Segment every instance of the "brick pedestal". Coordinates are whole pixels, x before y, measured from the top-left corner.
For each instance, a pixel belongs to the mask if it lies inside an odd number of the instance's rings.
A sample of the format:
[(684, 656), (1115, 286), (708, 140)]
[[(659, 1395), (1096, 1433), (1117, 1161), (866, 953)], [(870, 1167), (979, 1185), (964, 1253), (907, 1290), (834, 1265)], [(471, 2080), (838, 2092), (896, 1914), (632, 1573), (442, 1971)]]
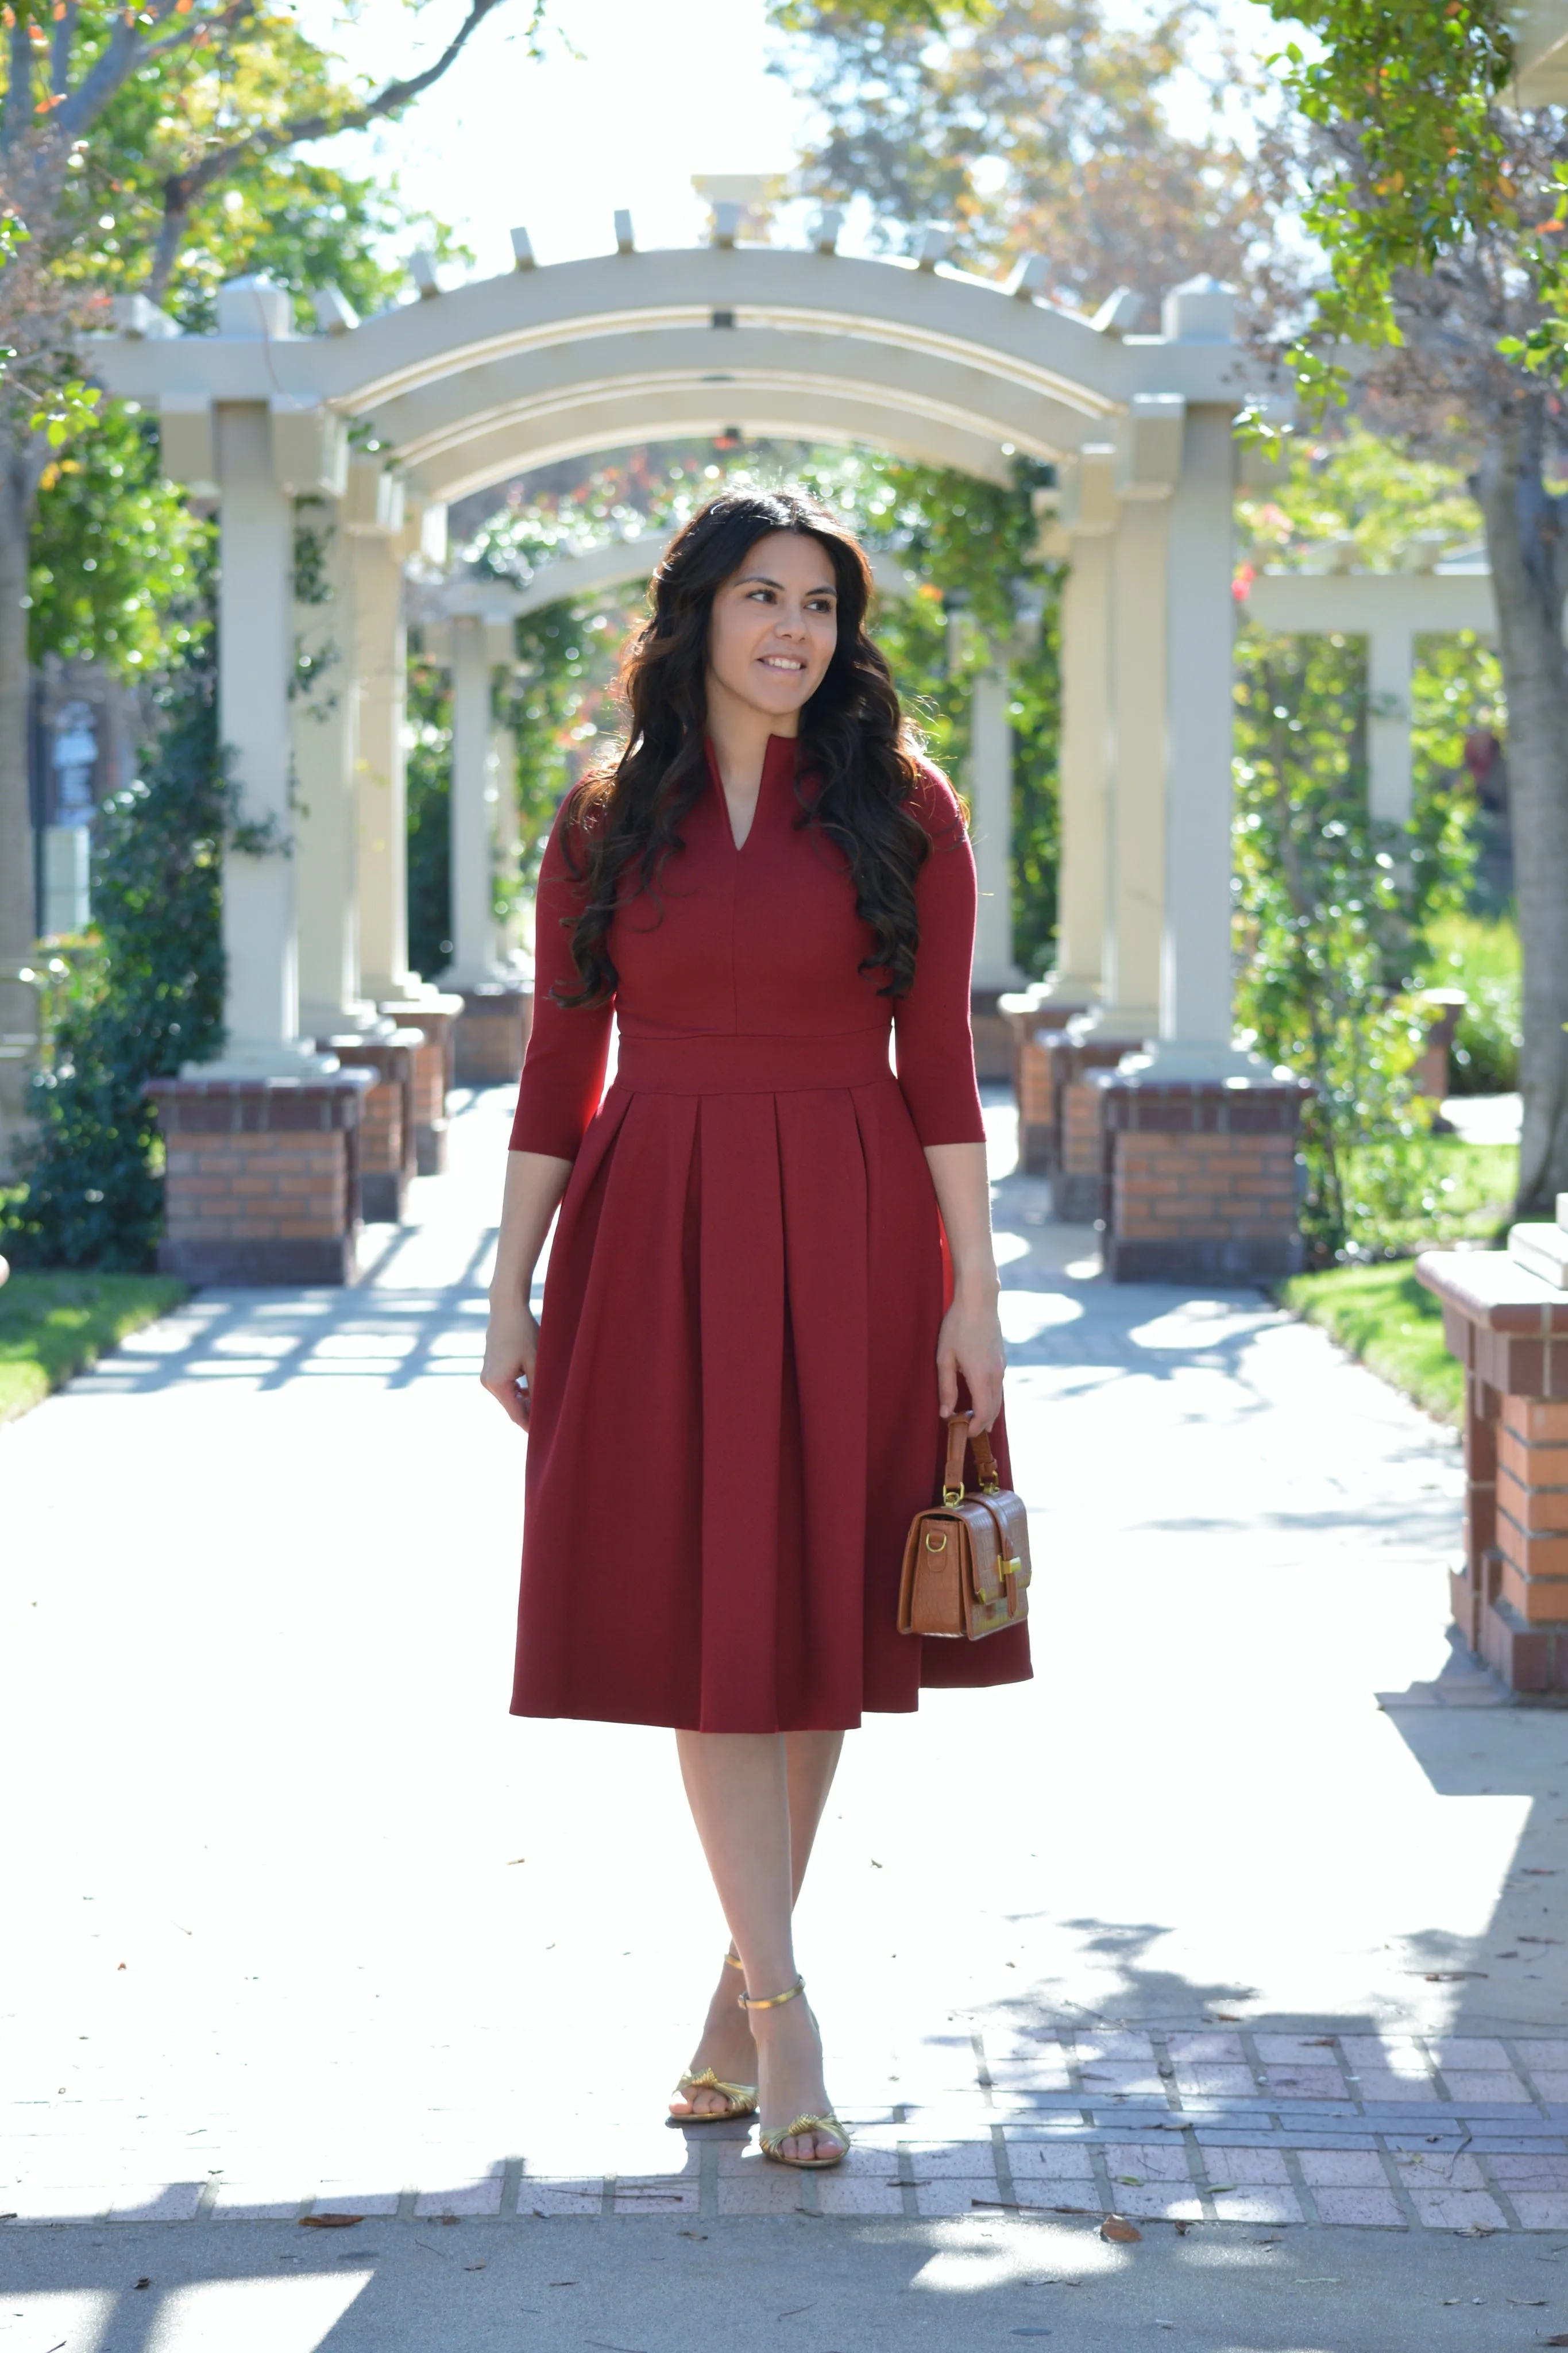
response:
[(464, 1008), (460, 996), (432, 993), (428, 1000), (393, 1000), (381, 1005), (380, 1012), (402, 1025), (419, 1029), (424, 1042), (416, 1050), (413, 1083), (416, 1172), (422, 1176), (445, 1173), (447, 1163), (447, 1093), (454, 1080), (456, 1024)]
[(1118, 1071), (1092, 1072), (1069, 1090), (1069, 1117), (1089, 1121), (1086, 1099), (1097, 1106), (1105, 1203), (1105, 1271), (1118, 1281), (1245, 1281), (1274, 1278), (1300, 1270), (1303, 1252), (1297, 1223), (1297, 1140), (1300, 1113), (1311, 1089), (1302, 1082), (1272, 1079), (1186, 1082)]
[(319, 1041), (322, 1050), (334, 1053), (345, 1069), (364, 1070), (372, 1074), (360, 1125), (359, 1155), (362, 1214), (366, 1222), (401, 1222), (409, 1182), (417, 1172), (416, 1144), (417, 1056), (427, 1048), (424, 1029), (403, 1027), (385, 1039), (337, 1037)]
[(1019, 1167), (1027, 1175), (1050, 1175), (1055, 1167), (1057, 1125), (1053, 1105), (1052, 1066), (1042, 1040), (1061, 1031), (1068, 1021), (1089, 1010), (1087, 1003), (1045, 997), (1046, 984), (1038, 984), (1027, 991), (1005, 994), (998, 998), (998, 1011), (1009, 1029), (1011, 1043), (1011, 1074), (1018, 1113)]
[(342, 1283), (353, 1280), (361, 1219), (358, 1149), (362, 1107), (373, 1082), (366, 1072), (344, 1071), (335, 1076), (270, 1080), (159, 1079), (147, 1084), (165, 1140), (165, 1234), (157, 1252), (160, 1270), (202, 1284)]
[(1041, 1066), (1035, 1102), (1049, 1132), (1044, 1147), (1045, 1169), (1052, 1178), (1052, 1204), (1055, 1217), (1068, 1223), (1092, 1223), (1104, 1214), (1103, 1150), (1098, 1098), (1072, 1099), (1072, 1092), (1092, 1071), (1114, 1067), (1132, 1048), (1128, 1041), (1078, 1037), (1070, 1025), (1061, 1032), (1042, 1034), (1036, 1042)]
[(971, 1000), (971, 1021), (977, 1077), (983, 1080), (1008, 1079), (1012, 1067), (1012, 1043), (1007, 1023), (998, 1009), (1001, 993), (994, 989), (973, 989)]
[(1503, 1252), (1433, 1251), (1417, 1259), (1416, 1276), (1442, 1303), (1447, 1344), (1466, 1370), (1465, 1457), (1467, 1479), (1464, 1568), (1449, 1577), (1453, 1615), (1468, 1645), (1519, 1695), (1568, 1705), (1568, 1293), (1533, 1275)]
[(521, 1075), (523, 1056), (531, 1024), (532, 989), (530, 984), (493, 983), (461, 991), (463, 1009), (455, 1026), (455, 1077), (458, 1083), (470, 1085), (515, 1083)]

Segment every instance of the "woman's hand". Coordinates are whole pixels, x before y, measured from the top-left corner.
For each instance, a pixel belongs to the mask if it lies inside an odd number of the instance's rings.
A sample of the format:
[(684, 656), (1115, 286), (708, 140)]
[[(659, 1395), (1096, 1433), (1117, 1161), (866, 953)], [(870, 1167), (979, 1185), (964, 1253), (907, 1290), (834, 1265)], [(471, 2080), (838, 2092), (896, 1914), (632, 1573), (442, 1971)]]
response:
[(500, 1405), (510, 1419), (525, 1430), (530, 1427), (531, 1390), (535, 1368), (539, 1337), (539, 1324), (525, 1302), (491, 1303), (480, 1384)]
[(973, 1409), (972, 1430), (989, 1431), (1001, 1410), (1005, 1358), (994, 1288), (988, 1285), (982, 1293), (958, 1292), (942, 1324), (938, 1342), (939, 1412), (944, 1419), (957, 1412), (960, 1377), (967, 1387)]

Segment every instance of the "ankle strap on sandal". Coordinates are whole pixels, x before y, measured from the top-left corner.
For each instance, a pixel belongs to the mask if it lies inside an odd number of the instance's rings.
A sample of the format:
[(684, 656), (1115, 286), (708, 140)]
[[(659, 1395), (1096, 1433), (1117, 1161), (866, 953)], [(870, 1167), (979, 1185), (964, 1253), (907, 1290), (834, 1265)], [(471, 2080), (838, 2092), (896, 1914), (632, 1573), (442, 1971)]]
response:
[(739, 1971), (743, 1971), (743, 1964), (736, 1953), (732, 1950), (727, 1950), (723, 1957), (724, 1966)]
[(794, 1985), (785, 1991), (770, 1997), (755, 1998), (744, 1990), (738, 1998), (738, 2006), (748, 2011), (767, 2010), (782, 2006), (804, 1993), (804, 1978), (797, 1978)]

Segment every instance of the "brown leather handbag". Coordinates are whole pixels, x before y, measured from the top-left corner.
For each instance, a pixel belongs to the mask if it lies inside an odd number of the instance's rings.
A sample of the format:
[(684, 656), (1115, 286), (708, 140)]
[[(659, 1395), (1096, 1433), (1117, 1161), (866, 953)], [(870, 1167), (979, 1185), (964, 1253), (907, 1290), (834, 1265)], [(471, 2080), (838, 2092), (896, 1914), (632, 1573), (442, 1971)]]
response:
[(900, 1633), (978, 1640), (1025, 1620), (1027, 1611), (1026, 1589), (1031, 1580), (1026, 1508), (1021, 1497), (1002, 1486), (987, 1433), (975, 1432), (973, 1439), (979, 1493), (965, 1493), (965, 1455), (970, 1438), (968, 1416), (957, 1414), (948, 1419), (946, 1457), (941, 1504), (918, 1513), (910, 1527), (903, 1557), (898, 1622)]

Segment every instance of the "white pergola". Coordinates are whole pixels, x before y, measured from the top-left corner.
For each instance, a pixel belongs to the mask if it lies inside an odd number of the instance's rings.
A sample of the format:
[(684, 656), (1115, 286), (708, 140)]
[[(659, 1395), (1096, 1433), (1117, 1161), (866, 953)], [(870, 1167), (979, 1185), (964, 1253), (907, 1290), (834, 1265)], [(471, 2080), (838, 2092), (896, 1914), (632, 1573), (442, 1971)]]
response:
[(1496, 634), (1496, 617), (1490, 573), (1483, 565), (1455, 562), (1423, 571), (1391, 573), (1264, 571), (1252, 580), (1247, 597), (1247, 616), (1267, 629), (1283, 634), (1360, 636), (1368, 648), (1368, 804), (1371, 816), (1400, 828), (1411, 822), (1414, 802), (1410, 700), (1417, 637), (1470, 630), (1484, 638)]
[[(1018, 452), (1055, 463), (1063, 484), (1060, 531), (1072, 560), (1064, 611), (1060, 998), (1089, 1006), (1109, 1037), (1155, 1041), (1156, 1066), (1179, 1078), (1256, 1069), (1231, 1046), (1229, 966), (1232, 419), (1246, 396), (1228, 290), (1207, 279), (1172, 290), (1156, 335), (1122, 332), (1121, 305), (1093, 322), (1038, 299), (1041, 266), (1026, 262), (1005, 289), (946, 267), (934, 232), (915, 262), (839, 257), (829, 216), (806, 251), (736, 246), (721, 206), (714, 244), (687, 251), (638, 253), (627, 217), (617, 215), (616, 254), (539, 269), (520, 231), (515, 272), (446, 291), (427, 259), (415, 264), (421, 299), (363, 322), (331, 290), (317, 299), (321, 332), (294, 334), (288, 296), (254, 279), (221, 290), (216, 334), (184, 337), (138, 297), (121, 302), (118, 333), (92, 340), (90, 364), (110, 390), (158, 409), (168, 470), (220, 509), (219, 716), (245, 816), (279, 847), (226, 860), (225, 928), (229, 970), (226, 1071), (285, 1075), (308, 1068), (311, 1041), (409, 1002), (403, 871), (403, 563), (447, 501), (548, 460), (634, 441), (723, 431), (855, 440), (1002, 481)], [(300, 501), (331, 529), (328, 605), (296, 606), (292, 558)], [(1006, 906), (1005, 836), (983, 825), (980, 848), (994, 913), (976, 977), (1005, 985), (1012, 962), (995, 934)], [(336, 657), (320, 696), (295, 692), (300, 645)], [(472, 844), (461, 858), (467, 892), (485, 862)], [(1005, 685), (998, 670), (990, 718), (1005, 724)], [(481, 643), (487, 614), (451, 616)]]

